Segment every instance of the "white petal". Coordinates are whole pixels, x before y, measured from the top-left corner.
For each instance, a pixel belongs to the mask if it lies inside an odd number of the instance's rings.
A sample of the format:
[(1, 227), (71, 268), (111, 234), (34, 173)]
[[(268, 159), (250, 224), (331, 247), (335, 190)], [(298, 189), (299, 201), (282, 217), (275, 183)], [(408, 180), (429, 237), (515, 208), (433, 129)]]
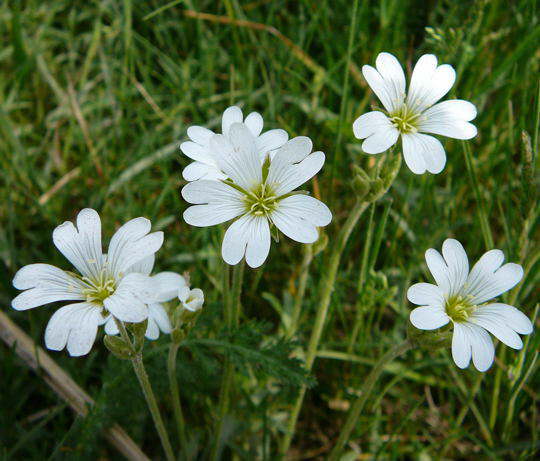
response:
[(163, 243), (163, 232), (159, 232), (149, 233), (151, 228), (151, 224), (149, 220), (143, 217), (139, 217), (131, 220), (126, 223), (117, 230), (111, 239), (108, 250), (107, 261), (111, 273), (117, 276), (127, 271), (132, 266), (143, 259), (152, 255), (160, 249)]
[(468, 122), (476, 117), (476, 108), (472, 103), (462, 100), (449, 100), (437, 104), (425, 111), (421, 116), (418, 122), (418, 127), (419, 131), (441, 135), (457, 139), (470, 139), (477, 135), (477, 130), (475, 126)]
[(330, 210), (321, 202), (311, 197), (302, 195), (294, 195), (281, 200), (277, 209), (272, 213), (271, 218), (278, 229), (290, 238), (301, 243), (314, 243), (318, 238), (317, 226), (326, 226), (330, 221), (332, 217)]
[(495, 315), (488, 311), (484, 310), (484, 306), (481, 306), (468, 318), (468, 322), (473, 323), (487, 330), (506, 345), (515, 349), (521, 349), (523, 345), (521, 338), (519, 336), (511, 327), (507, 326), (503, 316)]
[(287, 197), (279, 202), (279, 209), (286, 214), (291, 214), (299, 217), (316, 226), (321, 227), (328, 225), (332, 219), (332, 214), (328, 207), (322, 202), (312, 196), (301, 194), (297, 194)]
[(111, 316), (110, 316), (106, 323), (104, 328), (107, 335), (117, 335), (119, 334), (119, 330), (113, 317)]
[(454, 239), (447, 239), (443, 242), (442, 253), (448, 267), (448, 271), (451, 287), (450, 292), (447, 294), (451, 296), (458, 293), (465, 283), (469, 273), (469, 265), (466, 253), (461, 243)]
[(162, 272), (152, 277), (152, 278), (156, 284), (156, 289), (155, 300), (158, 302), (164, 302), (169, 301), (177, 297), (178, 291), (181, 287), (187, 286), (186, 280), (179, 274), (172, 272)]
[(159, 328), (157, 324), (153, 319), (149, 317), (147, 321), (147, 328), (145, 333), (145, 337), (149, 340), (157, 340), (159, 337)]
[(266, 217), (259, 217), (253, 219), (250, 229), (251, 234), (248, 239), (246, 249), (246, 263), (252, 268), (260, 267), (266, 259), (269, 253), (271, 241), (270, 231), (268, 221)]
[(182, 173), (183, 178), (187, 181), (196, 181), (200, 179), (205, 178), (208, 176), (226, 176), (221, 173), (217, 167), (196, 161), (191, 163), (185, 167)]
[(199, 126), (190, 126), (187, 130), (187, 134), (190, 139), (196, 143), (202, 145), (208, 145), (210, 139), (215, 133), (207, 128)]
[(436, 174), (440, 173), (444, 168), (446, 161), (446, 155), (442, 144), (434, 137), (418, 133), (402, 134), (403, 150), (404, 158), (407, 165), (412, 172), (416, 174), (423, 174), (426, 170), (431, 173)]
[(102, 322), (101, 309), (99, 306), (89, 303), (78, 303), (68, 305), (61, 308), (55, 312), (49, 321), (45, 333), (45, 343), (48, 349), (55, 350), (62, 350), (67, 345), (68, 352), (72, 356), (81, 356), (87, 354), (91, 349), (96, 337), (98, 325)]
[(256, 112), (252, 112), (245, 118), (244, 122), (254, 137), (258, 137), (262, 131), (263, 125), (263, 119), (260, 114)]
[(460, 243), (454, 239), (447, 239), (443, 244), (443, 251), (444, 259), (435, 249), (427, 249), (425, 256), (428, 267), (438, 285), (446, 296), (451, 296), (458, 293), (464, 284), (468, 274), (468, 261), (465, 251)]
[(149, 256), (136, 263), (127, 270), (126, 273), (140, 273), (145, 275), (149, 275), (153, 268), (155, 260), (155, 255), (153, 254)]
[(396, 143), (399, 136), (399, 132), (388, 119), (388, 124), (383, 127), (383, 126), (377, 131), (364, 140), (361, 147), (364, 152), (368, 154), (376, 154), (381, 153), (387, 150)]
[(244, 256), (250, 231), (251, 215), (244, 215), (230, 225), (225, 233), (222, 245), (222, 257), (227, 264), (234, 265), (238, 264)]
[(476, 312), (493, 317), (495, 317), (517, 333), (526, 335), (532, 333), (533, 329), (533, 325), (530, 319), (526, 315), (516, 308), (507, 304), (497, 303), (491, 303), (479, 307)]
[(520, 265), (512, 263), (508, 263), (493, 272), (489, 269), (481, 271), (481, 269), (475, 272), (474, 277), (472, 272), (467, 281), (466, 285), (463, 290), (464, 294), (470, 295), (472, 303), (480, 304), (490, 300), (504, 293), (514, 287), (520, 281), (523, 276), (523, 269)]
[(466, 325), (469, 330), (469, 338), (471, 343), (473, 364), (480, 372), (485, 372), (490, 368), (494, 360), (494, 347), (491, 338), (485, 329), (472, 323), (467, 323)]
[(184, 303), (184, 307), (191, 312), (195, 312), (201, 309), (204, 303), (204, 294), (202, 290), (198, 288), (193, 288), (195, 289), (189, 290), (188, 296), (186, 296), (184, 302), (189, 296), (190, 302)]
[(323, 166), (325, 159), (324, 153), (320, 152), (315, 152), (310, 154), (312, 143), (310, 139), (306, 137), (298, 137), (286, 142), (288, 143), (277, 151), (271, 162), (266, 183), (271, 187), (275, 195), (280, 196), (290, 192), (313, 177)]
[(235, 106), (231, 106), (224, 111), (222, 118), (222, 134), (227, 136), (229, 135), (229, 131), (231, 127), (234, 123), (242, 123), (243, 117), (242, 111), (239, 107)]
[(170, 333), (172, 328), (167, 312), (164, 307), (164, 306), (158, 303), (153, 303), (149, 305), (149, 320), (153, 320), (162, 332), (168, 334)]
[(278, 197), (291, 192), (308, 181), (318, 173), (323, 167), (325, 160), (325, 156), (323, 152), (318, 151), (309, 155), (299, 163), (291, 165), (283, 165), (279, 172), (281, 176), (277, 177), (277, 168), (271, 178), (267, 179), (267, 183)]
[(114, 293), (103, 301), (104, 307), (114, 316), (120, 320), (127, 322), (138, 323), (144, 321), (148, 315), (147, 303), (152, 302), (154, 299), (156, 288), (155, 282), (149, 277), (141, 274), (132, 273), (125, 276), (120, 282)]
[(274, 129), (266, 132), (259, 136), (256, 140), (257, 151), (258, 151), (261, 157), (261, 160), (263, 160), (269, 152), (273, 151), (281, 147), (286, 143), (288, 139), (288, 135), (286, 131), (281, 129)]
[(188, 157), (194, 160), (205, 164), (212, 165), (216, 166), (216, 162), (212, 150), (210, 150), (208, 146), (203, 146), (199, 144), (189, 141), (183, 142), (180, 146), (181, 151)]
[(178, 298), (182, 303), (186, 302), (189, 297), (191, 291), (189, 287), (187, 285), (179, 288), (178, 293)]
[(401, 106), (403, 102), (405, 94), (405, 78), (402, 67), (397, 59), (389, 53), (380, 53), (376, 60), (376, 65), (377, 69), (366, 65), (362, 67), (362, 72), (369, 85), (389, 112), (393, 112)]
[(432, 105), (448, 93), (455, 81), (456, 74), (452, 66), (446, 64), (437, 67), (437, 58), (433, 55), (424, 55), (419, 59), (414, 68), (407, 98), (407, 105), (410, 110), (417, 113), (421, 112)]
[(379, 111), (372, 111), (362, 115), (355, 120), (353, 124), (353, 132), (355, 137), (359, 139), (364, 139), (378, 132), (387, 128), (392, 125), (388, 117), (383, 113)]
[(246, 261), (250, 267), (259, 267), (267, 258), (270, 246), (270, 235), (267, 221), (265, 217), (254, 217), (249, 215), (245, 215), (233, 223), (226, 231), (222, 245), (222, 256), (225, 262), (232, 265), (237, 264), (246, 254)]
[(193, 204), (224, 203), (232, 204), (244, 201), (243, 200), (243, 194), (232, 187), (220, 181), (201, 180), (187, 184), (183, 187), (181, 193), (183, 198), (188, 202)]
[(454, 328), (452, 340), (452, 354), (454, 361), (458, 367), (463, 369), (468, 367), (471, 359), (472, 350), (471, 349), (471, 344), (468, 331), (466, 324), (458, 323), (454, 323)]
[(216, 135), (211, 139), (210, 144), (211, 148), (216, 152), (216, 158), (219, 168), (231, 179), (238, 185), (246, 190), (250, 190), (261, 182), (262, 178), (262, 167), (259, 154), (255, 144), (255, 139), (247, 127), (244, 124), (236, 123), (230, 127), (228, 138), (222, 135)]
[(216, 204), (212, 203), (207, 205), (198, 205), (192, 206), (185, 210), (183, 216), (186, 223), (198, 227), (203, 227), (216, 225), (230, 220), (240, 215), (246, 211), (240, 204), (229, 205), (231, 204)]
[(444, 294), (440, 288), (436, 285), (425, 283), (417, 283), (410, 287), (407, 292), (407, 297), (412, 303), (423, 306), (430, 306), (443, 308), (445, 301)]
[(14, 287), (20, 290), (26, 290), (12, 300), (12, 307), (17, 310), (26, 310), (57, 301), (85, 300), (85, 297), (81, 291), (84, 286), (80, 280), (54, 266), (46, 264), (33, 264), (22, 267), (16, 274), (13, 280)]
[(55, 245), (59, 250), (77, 269), (82, 275), (90, 277), (96, 277), (101, 270), (103, 262), (102, 256), (101, 235), (101, 223), (99, 215), (95, 210), (87, 208), (80, 211), (77, 217), (77, 228), (68, 220), (53, 230), (53, 241)]
[(416, 328), (424, 330), (432, 330), (437, 329), (447, 324), (450, 320), (450, 319), (441, 307), (423, 306), (414, 309), (410, 314), (410, 321)]

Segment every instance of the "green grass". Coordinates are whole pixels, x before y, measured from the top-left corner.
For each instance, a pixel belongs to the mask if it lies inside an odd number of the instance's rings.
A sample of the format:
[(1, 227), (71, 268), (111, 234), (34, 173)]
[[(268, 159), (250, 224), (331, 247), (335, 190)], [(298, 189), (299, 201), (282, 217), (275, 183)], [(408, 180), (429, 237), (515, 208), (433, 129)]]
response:
[[(233, 356), (236, 385), (226, 428), (224, 459), (274, 459), (296, 392), (305, 379), (292, 361), (282, 362), (292, 349), (306, 348), (318, 303), (317, 282), (325, 272), (328, 251), (314, 256), (301, 309), (299, 333), (295, 344), (282, 343), (281, 315), (292, 310), (303, 254), (302, 246), (283, 238), (262, 269), (245, 271), (242, 329), (230, 336), (223, 328), (220, 280), (219, 230), (190, 228), (180, 217), (187, 204), (180, 197), (181, 171), (188, 161), (177, 148), (191, 123), (217, 128), (222, 111), (232, 103), (263, 113), (266, 128), (283, 127), (293, 136), (308, 135), (328, 159), (317, 181), (321, 196), (330, 203), (335, 219), (326, 232), (331, 243), (353, 204), (352, 164), (369, 169), (374, 159), (362, 153), (350, 127), (354, 119), (377, 101), (365, 82), (351, 73), (344, 88), (353, 1), (294, 1), (130, 1), (7, 1), (0, 6), (0, 304), (13, 320), (42, 345), (45, 325), (53, 310), (51, 306), (20, 313), (10, 309), (13, 274), (26, 263), (43, 262), (70, 267), (52, 245), (52, 229), (84, 207), (95, 207), (101, 213), (106, 239), (124, 220), (143, 215), (167, 236), (158, 257), (159, 270), (190, 271), (194, 285), (206, 290), (206, 310), (179, 355), (179, 381), (192, 449), (202, 460), (207, 456), (216, 415), (224, 351)], [(410, 68), (422, 53), (433, 53), (457, 69), (458, 79), (449, 96), (470, 100), (478, 107), (479, 136), (469, 142), (470, 164), (461, 142), (444, 139), (448, 162), (442, 174), (415, 176), (403, 165), (391, 190), (362, 217), (345, 250), (317, 358), (291, 450), (293, 459), (322, 459), (328, 454), (346, 417), (346, 409), (375, 360), (405, 336), (411, 306), (404, 295), (411, 283), (431, 280), (422, 256), (428, 247), (438, 248), (446, 237), (458, 237), (473, 261), (488, 249), (488, 240), (526, 268), (526, 278), (509, 296), (531, 318), (538, 298), (538, 178), (536, 164), (539, 128), (540, 9), (534, 0), (450, 1), (360, 1), (355, 35), (351, 43), (351, 64), (373, 64), (378, 51), (390, 51)], [(485, 375), (455, 367), (448, 351), (413, 350), (390, 365), (365, 408), (347, 449), (361, 451), (363, 458), (420, 459), (457, 458), (526, 459), (539, 450), (537, 333), (532, 335), (521, 353), (497, 345), (498, 362)], [(76, 418), (63, 402), (4, 345), (0, 344), (0, 459), (92, 459), (118, 456), (100, 434), (112, 422), (120, 423), (153, 460), (164, 456), (130, 365), (109, 355), (99, 338), (90, 356), (76, 359), (54, 352), (53, 356), (98, 403), (87, 419)], [(146, 345), (145, 359), (171, 435), (175, 434), (165, 366), (168, 338)], [(292, 49), (272, 32), (185, 16), (186, 9), (273, 26), (299, 48)]]

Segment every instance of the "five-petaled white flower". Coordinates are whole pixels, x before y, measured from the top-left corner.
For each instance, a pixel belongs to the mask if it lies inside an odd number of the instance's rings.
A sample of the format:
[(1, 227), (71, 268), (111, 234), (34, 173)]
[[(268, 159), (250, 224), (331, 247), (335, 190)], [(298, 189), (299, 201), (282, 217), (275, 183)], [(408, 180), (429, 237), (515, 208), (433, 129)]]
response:
[(13, 280), (14, 287), (24, 291), (12, 300), (12, 307), (17, 310), (26, 310), (57, 301), (78, 301), (57, 310), (50, 319), (45, 332), (45, 342), (48, 349), (61, 351), (66, 345), (70, 355), (79, 356), (87, 354), (94, 343), (98, 327), (107, 321), (110, 315), (124, 322), (142, 322), (148, 317), (149, 305), (155, 302), (156, 283), (148, 276), (138, 272), (141, 261), (152, 256), (163, 245), (163, 232), (150, 233), (151, 224), (148, 219), (141, 217), (129, 221), (117, 230), (110, 242), (107, 255), (102, 253), (101, 222), (98, 213), (92, 209), (83, 209), (77, 216), (76, 226), (67, 220), (53, 231), (53, 241), (58, 250), (69, 260), (81, 275), (66, 271), (48, 264), (32, 264), (25, 266), (18, 271)]
[(273, 159), (268, 156), (262, 164), (259, 149), (250, 130), (244, 124), (234, 123), (228, 131), (228, 136), (214, 135), (209, 142), (210, 148), (219, 154), (216, 158), (219, 168), (229, 177), (228, 181), (215, 181), (201, 180), (189, 183), (182, 190), (182, 195), (187, 202), (194, 204), (184, 212), (184, 221), (195, 226), (212, 226), (238, 217), (226, 231), (222, 245), (222, 257), (230, 265), (238, 264), (244, 256), (248, 265), (254, 268), (263, 264), (269, 253), (271, 237), (270, 226), (275, 225), (279, 230), (292, 239), (302, 243), (312, 243), (318, 239), (317, 227), (329, 225), (332, 215), (327, 206), (315, 198), (293, 190), (315, 176), (325, 162), (324, 152), (311, 153), (312, 143), (308, 137), (297, 137), (289, 141), (277, 151)]
[(413, 303), (422, 306), (414, 309), (410, 315), (410, 321), (416, 327), (423, 330), (432, 330), (442, 327), (451, 321), (453, 325), (452, 354), (456, 365), (461, 368), (467, 368), (472, 357), (474, 366), (480, 371), (487, 371), (494, 360), (494, 347), (488, 331), (509, 347), (520, 350), (524, 344), (518, 334), (530, 334), (533, 329), (532, 323), (524, 314), (514, 307), (506, 304), (489, 301), (514, 287), (522, 278), (523, 270), (520, 265), (512, 263), (502, 264), (504, 260), (503, 251), (496, 249), (486, 252), (469, 272), (469, 263), (464, 248), (457, 240), (448, 239), (443, 243), (442, 255), (434, 249), (428, 249), (425, 254), (427, 265), (437, 284), (419, 283), (410, 287), (407, 294), (409, 300)]
[(191, 289), (187, 286), (181, 287), (178, 292), (178, 298), (181, 302), (183, 307), (187, 310), (191, 312), (196, 312), (202, 309), (204, 302), (204, 294), (202, 290), (198, 288)]
[(369, 154), (377, 154), (385, 151), (395, 144), (401, 134), (404, 159), (411, 171), (416, 174), (421, 174), (427, 171), (436, 174), (442, 171), (446, 162), (446, 155), (442, 144), (434, 137), (421, 133), (430, 133), (458, 139), (470, 139), (477, 135), (477, 128), (469, 122), (476, 117), (477, 111), (473, 104), (464, 100), (449, 100), (436, 104), (452, 88), (456, 77), (454, 69), (449, 64), (437, 65), (437, 58), (432, 54), (423, 55), (414, 66), (408, 93), (405, 92), (405, 76), (399, 61), (391, 54), (383, 52), (379, 54), (376, 60), (376, 69), (368, 65), (363, 65), (362, 72), (369, 85), (382, 103), (386, 112), (374, 111), (361, 115), (353, 124), (353, 132), (356, 137), (363, 140), (362, 149)]
[[(213, 180), (227, 179), (227, 175), (222, 170), (216, 157), (217, 153), (210, 145), (210, 141), (215, 132), (200, 126), (190, 126), (187, 131), (188, 136), (191, 140), (181, 144), (180, 148), (185, 155), (194, 160), (183, 171), (184, 180), (191, 181), (202, 179)], [(261, 156), (261, 163), (268, 152), (272, 157), (276, 150), (288, 141), (288, 135), (283, 129), (273, 129), (261, 134), (263, 126), (263, 118), (258, 112), (251, 112), (244, 120), (242, 110), (236, 106), (231, 106), (224, 111), (222, 118), (222, 133), (225, 137), (229, 137), (230, 128), (235, 123), (242, 123), (247, 127), (254, 137), (257, 150)]]
[[(162, 303), (170, 301), (177, 297), (178, 291), (187, 287), (187, 283), (184, 277), (174, 272), (162, 272), (150, 277), (154, 284), (153, 298), (152, 302), (148, 301), (148, 321), (145, 335), (147, 339), (152, 340), (159, 339), (160, 331), (166, 334), (170, 334), (172, 329), (171, 324), (166, 308)], [(149, 276), (153, 268), (155, 257), (152, 255), (142, 261), (131, 269), (137, 272)], [(119, 331), (114, 319), (111, 315), (105, 324), (105, 332), (110, 335), (118, 335)]]

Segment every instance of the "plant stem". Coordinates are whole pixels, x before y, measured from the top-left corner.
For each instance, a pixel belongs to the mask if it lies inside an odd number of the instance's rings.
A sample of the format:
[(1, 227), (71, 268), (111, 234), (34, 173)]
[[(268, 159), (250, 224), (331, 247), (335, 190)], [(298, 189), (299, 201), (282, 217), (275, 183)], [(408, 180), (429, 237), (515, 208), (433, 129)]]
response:
[(310, 264), (313, 258), (313, 252), (312, 245), (304, 245), (304, 255), (301, 263), (299, 280), (298, 281), (298, 286), (294, 302), (290, 329), (286, 336), (291, 339), (296, 334), (301, 313), (301, 309), (307, 285)]
[[(175, 459), (170, 441), (162, 418), (145, 368), (143, 362), (141, 353), (137, 353), (134, 358), (131, 359), (132, 365), (142, 390), (154, 422), (154, 424), (160, 438), (162, 446), (165, 452), (167, 460), (171, 461), (175, 461)], [(115, 321), (118, 327), (121, 335), (125, 342), (133, 347), (133, 346), (126, 329), (124, 323), (120, 321)]]
[(186, 451), (188, 446), (185, 428), (185, 421), (182, 409), (178, 384), (176, 373), (176, 365), (177, 355), (180, 345), (173, 342), (172, 341), (169, 350), (167, 366), (168, 372), (169, 383), (173, 406), (173, 409), (176, 423), (178, 435), (181, 445), (181, 449), (184, 456), (182, 457), (187, 458), (187, 453)]
[(356, 400), (349, 411), (346, 421), (341, 431), (337, 441), (329, 457), (329, 461), (334, 461), (338, 460), (342, 450), (349, 439), (352, 431), (356, 425), (359, 417), (368, 398), (376, 382), (384, 369), (385, 365), (406, 352), (413, 347), (412, 343), (408, 339), (394, 347), (382, 356), (373, 368), (365, 380), (361, 390), (361, 394)]
[(341, 149), (343, 134), (343, 123), (345, 118), (345, 114), (347, 106), (349, 91), (349, 69), (355, 40), (358, 8), (359, 0), (354, 0), (351, 16), (351, 21), (348, 40), (347, 56), (346, 57), (342, 96), (340, 106), (340, 110), (336, 143), (334, 151), (335, 153), (332, 160), (331, 177), (331, 189), (330, 203), (333, 203), (334, 195), (334, 183), (337, 166), (341, 158)]
[[(234, 267), (233, 274), (232, 287), (229, 289), (229, 267), (225, 266), (227, 273), (224, 277), (224, 292), (225, 316), (229, 330), (233, 327), (238, 327), (240, 315), (240, 298), (242, 286), (244, 269), (244, 263), (242, 262)], [(210, 459), (214, 461), (218, 459), (220, 451), (222, 431), (224, 419), (229, 409), (230, 397), (230, 390), (232, 385), (233, 375), (233, 365), (228, 356), (225, 361), (225, 368), (223, 376), (219, 399), (218, 410), (218, 419), (215, 431), (215, 439), (212, 448)]]
[(473, 190), (477, 201), (480, 221), (481, 228), (485, 244), (488, 249), (490, 249), (494, 246), (492, 234), (490, 229), (484, 202), (481, 197), (478, 185), (479, 184), (477, 176), (473, 166), (469, 143), (463, 142), (462, 145), (464, 153), (466, 165)]
[[(359, 218), (369, 205), (370, 203), (358, 200), (353, 208), (338, 235), (332, 250), (326, 272), (326, 276), (321, 279), (320, 286), (320, 302), (317, 310), (315, 324), (310, 339), (306, 356), (306, 362), (305, 366), (307, 371), (311, 371), (321, 337), (327, 314), (337, 274), (338, 268), (344, 248)], [(281, 450), (282, 455), (285, 455), (289, 448), (293, 438), (296, 424), (302, 405), (306, 390), (305, 384), (301, 389), (293, 408), (284, 439), (282, 443)]]

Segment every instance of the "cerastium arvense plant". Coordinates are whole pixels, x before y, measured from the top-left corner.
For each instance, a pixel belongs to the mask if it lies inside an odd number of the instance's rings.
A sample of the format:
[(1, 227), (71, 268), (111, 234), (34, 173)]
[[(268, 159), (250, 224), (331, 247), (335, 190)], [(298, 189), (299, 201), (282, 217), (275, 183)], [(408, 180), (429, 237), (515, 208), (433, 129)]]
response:
[[(305, 245), (300, 271), (298, 291), (290, 315), (283, 315), (281, 329), (285, 342), (298, 336), (299, 322), (308, 276), (317, 280), (316, 313), (307, 344), (296, 344), (295, 356), (301, 358), (304, 375), (311, 372), (319, 350), (345, 247), (364, 212), (389, 192), (401, 168), (402, 156), (413, 173), (441, 173), (446, 163), (446, 152), (434, 134), (465, 140), (476, 136), (476, 127), (470, 123), (476, 116), (476, 108), (471, 102), (454, 99), (438, 102), (452, 88), (457, 74), (449, 64), (438, 65), (435, 55), (422, 55), (414, 68), (407, 93), (403, 69), (393, 54), (381, 53), (376, 59), (376, 68), (366, 65), (361, 71), (384, 107), (360, 116), (353, 124), (354, 136), (364, 140), (361, 147), (366, 154), (386, 153), (372, 161), (370, 169), (353, 164), (348, 183), (356, 204), (336, 218), (329, 233), (321, 230), (332, 222), (332, 214), (319, 195), (331, 195), (318, 187), (316, 197), (301, 188), (323, 169), (325, 153), (314, 150), (309, 136), (290, 137), (283, 128), (263, 132), (263, 117), (254, 111), (244, 118), (241, 108), (232, 105), (223, 112), (221, 134), (197, 125), (186, 130), (190, 140), (182, 143), (181, 150), (194, 161), (183, 170), (182, 196), (190, 205), (182, 215), (186, 223), (199, 228), (232, 223), (220, 229), (223, 265), (220, 293), (224, 327), (230, 334), (243, 326), (242, 298), (245, 263), (251, 268), (261, 267), (270, 255), (272, 238), (278, 243), (282, 235)], [(183, 411), (177, 377), (178, 352), (195, 325), (204, 302), (203, 290), (189, 287), (189, 276), (166, 271), (152, 275), (155, 254), (163, 244), (162, 232), (150, 232), (151, 222), (144, 218), (132, 219), (117, 230), (104, 254), (101, 241), (101, 220), (96, 210), (84, 209), (77, 215), (76, 224), (65, 222), (53, 231), (53, 242), (79, 273), (69, 272), (47, 264), (30, 264), (17, 271), (12, 285), (23, 292), (11, 301), (13, 309), (24, 310), (59, 301), (73, 302), (54, 312), (45, 331), (45, 345), (52, 350), (66, 349), (72, 357), (89, 354), (100, 326), (104, 326), (106, 347), (118, 358), (131, 361), (168, 460), (177, 459), (143, 361), (145, 339), (156, 340), (161, 333), (170, 335), (167, 364), (171, 402), (180, 448), (180, 459), (188, 459), (192, 435)], [(489, 332), (510, 348), (519, 349), (524, 345), (520, 336), (532, 333), (533, 323), (513, 305), (493, 300), (519, 283), (524, 273), (521, 265), (503, 262), (504, 256), (501, 250), (489, 249), (470, 270), (467, 255), (458, 240), (446, 239), (441, 254), (432, 248), (426, 251), (426, 263), (437, 284), (419, 283), (410, 286), (406, 297), (417, 306), (410, 314), (409, 335), (377, 360), (359, 388), (331, 452), (330, 459), (339, 459), (385, 365), (413, 348), (437, 349), (450, 346), (457, 367), (466, 368), (470, 362), (482, 373), (493, 364), (495, 351)], [(222, 455), (226, 419), (239, 392), (233, 358), (226, 353), (217, 408), (207, 452), (212, 460)], [(280, 455), (288, 455), (309, 383), (303, 379), (278, 433)], [(318, 274), (311, 267), (315, 257), (324, 259)], [(402, 151), (395, 147), (399, 136), (402, 140)], [(354, 339), (359, 330), (354, 324)]]

